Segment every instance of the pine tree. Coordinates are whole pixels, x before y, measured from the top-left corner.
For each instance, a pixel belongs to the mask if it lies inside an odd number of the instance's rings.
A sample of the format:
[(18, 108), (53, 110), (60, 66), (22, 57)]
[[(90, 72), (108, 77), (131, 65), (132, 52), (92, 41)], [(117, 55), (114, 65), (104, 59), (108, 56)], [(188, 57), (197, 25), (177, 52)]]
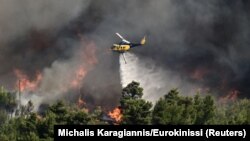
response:
[(143, 88), (141, 88), (139, 83), (133, 81), (133, 82), (129, 84), (123, 89), (121, 101), (120, 102), (123, 116), (122, 120), (122, 124), (150, 124), (151, 118), (151, 113), (152, 103), (148, 102), (143, 99), (142, 100), (143, 92)]

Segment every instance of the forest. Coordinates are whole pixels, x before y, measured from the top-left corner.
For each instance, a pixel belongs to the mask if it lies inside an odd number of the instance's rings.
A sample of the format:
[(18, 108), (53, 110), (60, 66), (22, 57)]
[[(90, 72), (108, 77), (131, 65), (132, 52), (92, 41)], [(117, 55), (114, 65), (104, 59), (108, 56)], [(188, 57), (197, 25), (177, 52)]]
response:
[(219, 99), (211, 94), (198, 93), (191, 96), (186, 96), (178, 91), (178, 89), (173, 89), (168, 92), (154, 104), (143, 99), (143, 89), (138, 82), (133, 81), (122, 90), (119, 105), (113, 111), (107, 112), (102, 109), (102, 107), (98, 106), (93, 110), (88, 110), (81, 99), (76, 103), (69, 103), (66, 101), (59, 101), (45, 108), (43, 112), (39, 112), (35, 111), (32, 101), (30, 101), (25, 105), (18, 107), (18, 102), (16, 99), (16, 94), (9, 92), (2, 87), (0, 91), (0, 141), (12, 141), (16, 140), (21, 141), (52, 141), (54, 132), (53, 129), (55, 125), (69, 125), (73, 124), (82, 125), (157, 125), (219, 125), (250, 125), (250, 99)]

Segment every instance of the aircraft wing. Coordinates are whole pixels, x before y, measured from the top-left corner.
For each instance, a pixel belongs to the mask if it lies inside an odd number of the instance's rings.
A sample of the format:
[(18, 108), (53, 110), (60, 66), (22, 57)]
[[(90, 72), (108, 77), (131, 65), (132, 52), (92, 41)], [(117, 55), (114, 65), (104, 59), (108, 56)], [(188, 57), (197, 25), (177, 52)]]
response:
[(122, 39), (123, 42), (130, 44), (130, 42), (125, 39), (125, 38), (118, 33), (116, 33), (117, 36)]

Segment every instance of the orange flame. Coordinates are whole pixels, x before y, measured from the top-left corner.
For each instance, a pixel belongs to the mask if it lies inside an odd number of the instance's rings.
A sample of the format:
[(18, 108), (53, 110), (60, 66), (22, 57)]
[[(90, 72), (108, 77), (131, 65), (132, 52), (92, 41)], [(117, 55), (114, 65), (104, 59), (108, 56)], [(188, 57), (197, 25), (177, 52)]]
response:
[(122, 121), (122, 112), (120, 108), (118, 107), (117, 106), (114, 110), (109, 112), (108, 115), (117, 122), (118, 122), (118, 123)]
[(78, 108), (83, 108), (86, 104), (84, 100), (80, 97), (79, 96), (77, 103)]
[(227, 95), (220, 98), (221, 103), (222, 102), (226, 102), (238, 100), (237, 99), (240, 92), (237, 90), (231, 90)]
[(195, 80), (201, 81), (205, 78), (203, 77), (209, 73), (209, 70), (204, 68), (198, 68), (194, 70), (191, 74), (191, 78)]
[(96, 57), (96, 47), (95, 43), (87, 39), (82, 35), (79, 35), (81, 44), (84, 47), (82, 51), (83, 52), (79, 52), (80, 57), (78, 58), (81, 60), (83, 60), (83, 62), (78, 68), (75, 73), (75, 77), (71, 80), (71, 88), (75, 88), (80, 87), (80, 84), (86, 75), (94, 66), (98, 61)]
[(75, 77), (71, 82), (71, 87), (75, 88), (78, 87), (79, 87), (80, 83), (83, 79), (85, 76), (87, 72), (88, 71), (84, 70), (85, 69), (81, 66), (82, 67), (79, 67), (78, 71), (77, 69), (75, 73)]
[(87, 64), (90, 65), (94, 65), (98, 62), (95, 53), (96, 55), (96, 44), (95, 46), (94, 42), (89, 42), (84, 51), (84, 60), (87, 60)]
[[(67, 86), (63, 87), (62, 90), (66, 92), (70, 89), (75, 89), (80, 88), (81, 84), (81, 83), (88, 72), (92, 70), (95, 64), (97, 64), (98, 60), (96, 57), (96, 50), (97, 48), (95, 43), (87, 38), (86, 38), (81, 35), (80, 36), (79, 35), (80, 39), (81, 46), (80, 48), (81, 50), (75, 54), (74, 59), (79, 60), (80, 64), (77, 65), (79, 66), (73, 66), (74, 68), (73, 72), (71, 72), (71, 76), (67, 83)], [(35, 91), (38, 87), (42, 79), (42, 75), (40, 72), (36, 74), (35, 78), (33, 79), (22, 71), (18, 69), (15, 69), (14, 72), (17, 78), (16, 87), (22, 91)]]
[(36, 76), (34, 80), (32, 81), (33, 80), (29, 80), (28, 76), (20, 70), (19, 69), (15, 69), (14, 72), (17, 78), (18, 78), (16, 84), (17, 88), (19, 88), (21, 92), (26, 91), (35, 91), (37, 88), (39, 84), (42, 79), (42, 74), (40, 72), (36, 74)]
[(229, 92), (229, 93), (225, 98), (229, 100), (234, 101), (238, 98), (239, 92), (238, 90), (233, 90)]

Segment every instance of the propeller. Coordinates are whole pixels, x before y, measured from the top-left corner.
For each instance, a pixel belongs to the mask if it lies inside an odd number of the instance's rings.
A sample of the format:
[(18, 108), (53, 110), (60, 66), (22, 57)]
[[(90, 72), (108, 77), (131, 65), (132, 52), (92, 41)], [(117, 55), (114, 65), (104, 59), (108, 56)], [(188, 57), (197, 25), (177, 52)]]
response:
[(117, 36), (122, 39), (123, 42), (130, 44), (130, 42), (125, 39), (125, 38), (118, 33), (116, 33)]

